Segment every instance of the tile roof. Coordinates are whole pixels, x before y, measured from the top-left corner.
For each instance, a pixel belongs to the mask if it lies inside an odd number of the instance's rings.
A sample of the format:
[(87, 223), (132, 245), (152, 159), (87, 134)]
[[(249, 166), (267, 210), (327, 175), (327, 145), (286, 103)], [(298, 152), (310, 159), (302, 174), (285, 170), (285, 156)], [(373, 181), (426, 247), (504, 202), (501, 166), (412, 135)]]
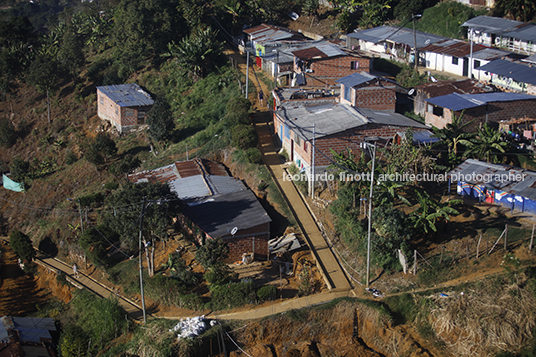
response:
[[(382, 26), (374, 28), (347, 34), (347, 37), (359, 39), (369, 42), (378, 43), (387, 41), (407, 45), (413, 47), (414, 43), (413, 31), (407, 28), (399, 28), (388, 26)], [(418, 48), (446, 39), (445, 37), (423, 32), (415, 31)]]
[(102, 93), (108, 97), (117, 104), (122, 107), (143, 106), (149, 106), (154, 104), (154, 102), (151, 98), (149, 94), (143, 90), (136, 84), (123, 84), (121, 85), (98, 86), (97, 89)]
[(499, 75), (510, 78), (522, 83), (527, 83), (536, 85), (536, 67), (532, 67), (528, 65), (501, 59), (498, 59), (477, 68), (478, 70), (490, 72)]
[(464, 94), (453, 93), (446, 95), (428, 99), (426, 101), (431, 104), (456, 111), (482, 106), (488, 103), (497, 102), (532, 100), (536, 100), (536, 96), (519, 93), (505, 92), (494, 92), (490, 93)]

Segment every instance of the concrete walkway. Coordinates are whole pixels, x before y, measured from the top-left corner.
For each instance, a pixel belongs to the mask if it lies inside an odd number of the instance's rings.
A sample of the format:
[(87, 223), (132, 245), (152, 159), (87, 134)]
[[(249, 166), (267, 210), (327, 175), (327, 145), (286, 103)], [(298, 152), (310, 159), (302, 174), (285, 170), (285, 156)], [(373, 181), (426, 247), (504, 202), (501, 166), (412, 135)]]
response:
[(38, 264), (46, 269), (55, 273), (60, 271), (67, 276), (67, 280), (76, 287), (80, 289), (84, 288), (102, 298), (108, 298), (116, 295), (119, 303), (130, 316), (132, 318), (136, 320), (143, 320), (143, 313), (141, 307), (132, 301), (115, 293), (113, 290), (100, 283), (94, 279), (84, 274), (79, 271), (79, 278), (75, 278), (73, 273), (72, 266), (70, 266), (56, 258), (40, 256), (38, 252), (38, 256), (33, 260)]
[[(253, 120), (259, 135), (259, 143), (260, 149), (263, 155), (263, 161), (271, 173), (273, 178), (290, 208), (317, 262), (317, 264), (330, 290), (334, 290), (347, 291), (351, 289), (349, 281), (323, 236), (320, 230), (293, 183), (284, 179), (285, 170), (280, 158), (273, 143), (273, 138), (271, 134), (270, 124), (272, 121), (272, 115), (266, 106), (262, 106), (257, 103), (257, 111), (253, 116)], [(249, 66), (249, 77), (256, 87), (258, 93), (261, 89), (264, 93), (264, 97), (268, 99), (270, 92), (265, 83), (257, 79), (255, 71), (256, 65)], [(245, 59), (238, 55), (234, 55), (239, 67), (242, 72), (246, 74), (246, 66)], [(249, 99), (253, 99), (251, 95)]]

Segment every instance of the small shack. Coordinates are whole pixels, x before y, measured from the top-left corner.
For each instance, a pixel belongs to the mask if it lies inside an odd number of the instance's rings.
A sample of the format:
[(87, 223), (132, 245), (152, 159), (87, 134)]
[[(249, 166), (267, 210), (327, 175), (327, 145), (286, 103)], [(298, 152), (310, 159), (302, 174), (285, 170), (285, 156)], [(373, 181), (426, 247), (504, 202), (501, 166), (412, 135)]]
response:
[(127, 132), (137, 126), (145, 124), (146, 117), (154, 102), (150, 95), (142, 89), (136, 84), (124, 84), (118, 85), (101, 86), (97, 87), (98, 117), (108, 121), (121, 133)]
[(462, 196), (471, 198), (491, 204), (501, 205), (510, 209), (532, 214), (536, 214), (536, 172), (530, 171), (517, 167), (505, 165), (493, 164), (472, 159), (469, 159), (464, 162), (449, 172), (449, 179), (453, 182), (457, 182), (457, 193)]

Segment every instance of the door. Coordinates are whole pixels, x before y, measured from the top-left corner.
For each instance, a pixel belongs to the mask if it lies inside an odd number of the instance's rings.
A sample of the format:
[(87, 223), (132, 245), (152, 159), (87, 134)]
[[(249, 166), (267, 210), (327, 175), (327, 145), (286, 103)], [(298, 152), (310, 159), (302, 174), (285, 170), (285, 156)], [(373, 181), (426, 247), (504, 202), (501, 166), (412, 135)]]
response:
[(463, 58), (463, 73), (462, 75), (466, 77), (470, 76), (469, 75), (468, 70), (469, 60), (467, 58)]
[(289, 152), (290, 157), (290, 161), (293, 162), (294, 160), (294, 141), (295, 140), (291, 139), (290, 144), (290, 154)]

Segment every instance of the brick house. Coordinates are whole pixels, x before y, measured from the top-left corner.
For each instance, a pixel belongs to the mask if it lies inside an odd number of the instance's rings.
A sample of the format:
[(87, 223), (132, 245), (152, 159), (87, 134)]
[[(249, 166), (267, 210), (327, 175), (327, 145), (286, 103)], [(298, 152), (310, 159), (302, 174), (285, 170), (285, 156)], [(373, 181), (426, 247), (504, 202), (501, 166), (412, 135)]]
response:
[(293, 51), (294, 59), (294, 72), (296, 75), (296, 85), (319, 86), (331, 86), (335, 85), (337, 80), (341, 78), (357, 72), (370, 72), (372, 62), (370, 58), (364, 57), (359, 55), (355, 52), (339, 48), (339, 47), (326, 42), (322, 42), (310, 46)]
[(223, 165), (212, 161), (201, 159), (195, 159), (187, 161), (178, 162), (153, 170), (133, 174), (128, 177), (131, 182), (156, 182), (167, 183), (172, 191), (183, 203), (182, 213), (178, 218), (184, 229), (195, 237), (198, 244), (202, 244), (203, 239), (210, 239), (221, 238), (229, 245), (230, 251), (228, 262), (233, 262), (242, 259), (242, 253), (252, 253), (259, 257), (269, 257), (268, 242), (270, 235), (270, 218), (252, 191), (247, 188), (241, 181), (230, 176)]
[(485, 123), (497, 123), (502, 120), (508, 120), (514, 118), (525, 118), (536, 119), (536, 96), (518, 93), (492, 92), (494, 93), (466, 94), (461, 94), (455, 93), (437, 97), (426, 100), (426, 107), (425, 120), (426, 124), (434, 126), (438, 128), (443, 128), (449, 123), (451, 123), (454, 115), (458, 116), (463, 114), (463, 122), (473, 121), (466, 128), (467, 131), (476, 131), (478, 127)]
[(349, 149), (357, 155), (360, 151), (360, 145), (367, 138), (376, 137), (385, 142), (393, 139), (397, 134), (409, 128), (416, 130), (427, 130), (426, 126), (400, 114), (387, 111), (353, 107), (347, 104), (324, 101), (302, 101), (282, 103), (274, 115), (274, 124), (275, 132), (282, 146), (288, 154), (290, 161), (294, 162), (298, 168), (307, 174), (311, 174), (312, 156), (312, 141), (315, 140), (315, 173), (323, 172), (332, 162), (333, 156), (332, 150), (338, 153)]
[(362, 108), (366, 108), (378, 110), (395, 111), (396, 101), (396, 82), (364, 72), (360, 72), (349, 75), (336, 81), (341, 84), (341, 88), (340, 103), (347, 104)]
[(463, 94), (471, 94), (492, 92), (495, 91), (494, 87), (486, 85), (475, 80), (465, 79), (467, 80), (432, 82), (423, 84), (414, 87), (415, 93), (413, 97), (414, 109), (415, 113), (424, 117), (426, 112), (426, 101), (431, 98), (437, 97), (454, 93)]
[(143, 90), (136, 84), (124, 84), (118, 85), (101, 86), (97, 87), (97, 96), (98, 114), (99, 118), (109, 121), (120, 133), (126, 132), (140, 125), (144, 125), (148, 113), (154, 103), (149, 94)]

